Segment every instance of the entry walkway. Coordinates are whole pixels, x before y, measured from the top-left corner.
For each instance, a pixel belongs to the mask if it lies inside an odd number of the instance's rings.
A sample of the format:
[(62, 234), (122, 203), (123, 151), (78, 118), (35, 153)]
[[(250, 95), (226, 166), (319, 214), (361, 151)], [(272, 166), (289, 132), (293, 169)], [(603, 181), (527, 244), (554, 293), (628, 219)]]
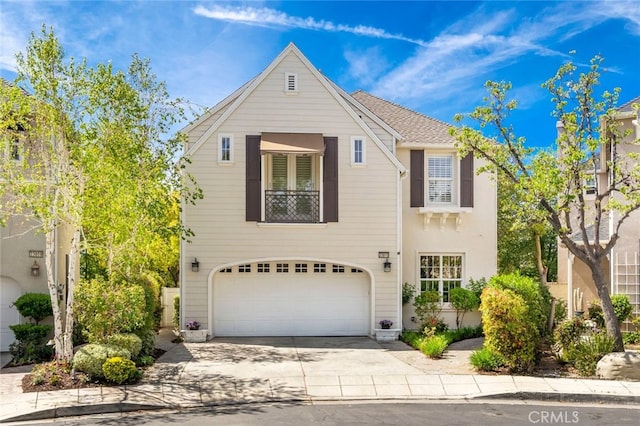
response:
[(138, 385), (91, 388), (50, 392), (22, 393), (19, 383), (25, 372), (13, 372), (6, 368), (0, 376), (0, 421), (28, 420), (97, 413), (169, 408), (190, 408), (217, 405), (264, 403), (272, 402), (311, 403), (318, 401), (461, 399), (492, 398), (518, 398), (640, 404), (640, 382), (475, 374), (468, 368), (468, 358), (472, 349), (452, 346), (443, 360), (429, 360), (416, 351), (400, 342), (380, 344), (368, 338), (248, 338), (225, 339), (218, 338), (206, 343), (171, 343), (173, 336), (169, 330), (163, 330), (157, 345), (167, 351), (146, 373), (144, 379)]

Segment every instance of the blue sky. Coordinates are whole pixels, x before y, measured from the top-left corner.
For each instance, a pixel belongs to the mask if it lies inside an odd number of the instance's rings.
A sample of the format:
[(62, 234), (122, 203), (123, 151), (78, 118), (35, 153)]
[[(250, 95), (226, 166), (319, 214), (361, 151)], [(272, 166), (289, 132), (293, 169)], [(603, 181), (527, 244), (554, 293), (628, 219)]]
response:
[(112, 61), (117, 68), (125, 69), (133, 53), (150, 58), (152, 67), (160, 80), (166, 81), (172, 96), (185, 98), (198, 105), (212, 106), (263, 70), (289, 42), (294, 42), (317, 68), (348, 92), (361, 89), (449, 123), (456, 112), (468, 112), (481, 102), (485, 80), (504, 80), (513, 82), (513, 95), (521, 106), (514, 118), (515, 131), (535, 146), (550, 146), (555, 136), (555, 123), (550, 114), (552, 107), (548, 94), (540, 87), (575, 50), (574, 61), (585, 68), (596, 53), (604, 56), (607, 69), (601, 80), (603, 89), (622, 87), (621, 103), (640, 95), (640, 1), (495, 2), (425, 1), (404, 2), (326, 1), (237, 2), (147, 1), (22, 1), (1, 0), (0, 5), (0, 75), (9, 81), (15, 77), (15, 52), (24, 50), (30, 32), (39, 32), (42, 22), (53, 27), (67, 54), (76, 58), (86, 57), (90, 63)]

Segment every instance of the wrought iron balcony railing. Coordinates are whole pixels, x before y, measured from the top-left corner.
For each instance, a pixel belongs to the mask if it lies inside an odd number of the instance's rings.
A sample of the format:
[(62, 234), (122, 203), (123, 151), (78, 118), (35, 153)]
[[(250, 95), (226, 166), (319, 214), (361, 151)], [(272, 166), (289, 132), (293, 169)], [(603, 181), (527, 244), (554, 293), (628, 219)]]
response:
[(318, 223), (320, 219), (319, 214), (319, 191), (273, 190), (265, 190), (265, 221), (273, 223)]

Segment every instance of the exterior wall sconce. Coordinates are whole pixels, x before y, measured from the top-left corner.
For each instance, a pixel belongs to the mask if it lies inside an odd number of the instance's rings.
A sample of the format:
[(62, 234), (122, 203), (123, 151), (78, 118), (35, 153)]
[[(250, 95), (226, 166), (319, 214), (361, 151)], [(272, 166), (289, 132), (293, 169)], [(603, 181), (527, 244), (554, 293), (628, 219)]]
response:
[(34, 262), (30, 269), (31, 271), (31, 276), (36, 277), (40, 276), (40, 267), (34, 259)]
[(384, 270), (384, 272), (390, 272), (391, 270), (391, 263), (387, 258), (383, 264)]
[(198, 272), (199, 270), (199, 261), (195, 257), (194, 260), (191, 264), (192, 271), (194, 272)]

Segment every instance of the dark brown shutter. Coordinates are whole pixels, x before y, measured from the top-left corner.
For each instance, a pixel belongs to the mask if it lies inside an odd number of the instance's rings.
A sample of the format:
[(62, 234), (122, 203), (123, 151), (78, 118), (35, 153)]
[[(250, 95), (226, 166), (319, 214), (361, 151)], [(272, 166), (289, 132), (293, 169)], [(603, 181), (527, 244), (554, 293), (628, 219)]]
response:
[(460, 207), (473, 207), (474, 201), (474, 164), (473, 153), (469, 153), (460, 160)]
[(246, 138), (246, 221), (261, 221), (261, 163), (260, 144), (261, 136), (247, 135)]
[(410, 150), (410, 207), (424, 207), (424, 198), (425, 194), (424, 181), (425, 177), (424, 172), (424, 150)]
[(323, 204), (324, 202), (323, 213), (325, 222), (338, 222), (338, 141), (337, 137), (324, 137), (325, 149), (323, 159)]

